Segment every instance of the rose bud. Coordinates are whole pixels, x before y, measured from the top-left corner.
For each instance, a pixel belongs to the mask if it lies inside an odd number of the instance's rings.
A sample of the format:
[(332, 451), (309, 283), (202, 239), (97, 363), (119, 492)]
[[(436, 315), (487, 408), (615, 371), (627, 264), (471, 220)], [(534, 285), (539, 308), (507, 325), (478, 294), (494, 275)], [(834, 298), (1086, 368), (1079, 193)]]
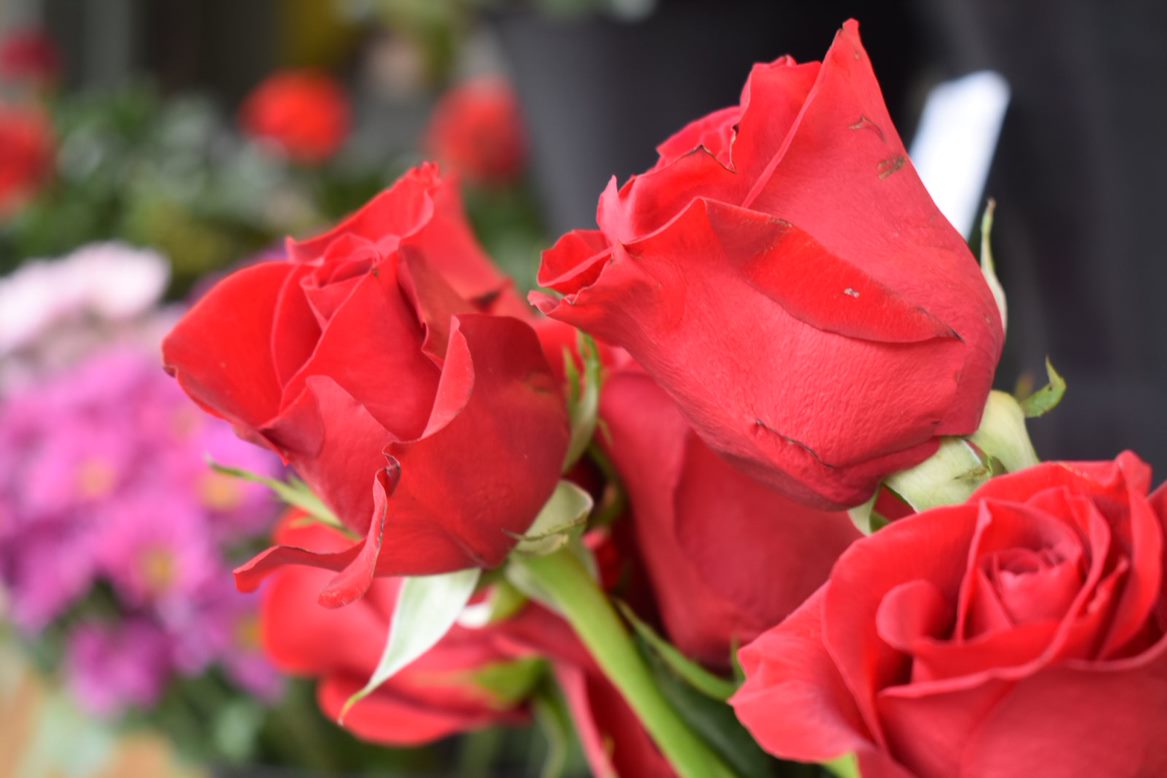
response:
[(241, 108), (240, 121), (243, 129), (249, 136), (273, 146), (290, 159), (307, 164), (315, 164), (325, 161), (336, 153), (348, 137), (351, 123), (349, 99), (342, 86), (329, 76), (309, 70), (284, 70), (269, 76), (248, 95)]
[(608, 437), (607, 449), (629, 499), (634, 534), (667, 636), (689, 657), (716, 668), (729, 668), (732, 647), (753, 639), (794, 610), (826, 580), (838, 555), (860, 535), (846, 513), (821, 511), (796, 502), (730, 466), (700, 440), (667, 394), (646, 374), (627, 367), (605, 381), (600, 411)]
[(529, 324), (497, 313), (514, 301), (513, 293), (473, 240), (452, 187), (427, 165), (414, 169), (336, 229), (312, 240), (288, 242), (288, 260), (263, 262), (235, 272), (217, 284), (182, 319), (163, 343), (164, 362), (188, 394), (207, 410), (232, 422), (240, 436), (276, 450), (362, 541), (339, 553), (289, 547), (273, 548), (236, 572), (240, 586), (249, 590), (272, 568), (292, 562), (343, 571), (321, 595), (326, 604), (342, 605), (362, 595), (374, 575), (426, 575), (500, 564), (553, 492), (569, 439), (565, 401)]
[[(455, 626), (440, 642), (346, 712), (343, 725), (362, 739), (390, 745), (416, 745), (490, 725), (526, 722), (521, 682), (505, 688), (489, 681), (508, 672), (515, 681), (536, 680), (541, 669), (529, 661), (539, 658), (528, 649), (499, 640), (500, 627), (473, 629)], [(289, 566), (274, 573), (262, 592), (261, 623), (264, 650), (275, 665), (285, 672), (318, 679), (317, 694), (321, 710), (333, 720), (339, 716), (347, 700), (365, 685), (377, 665), (396, 604), (400, 579), (377, 579), (363, 600), (339, 611), (320, 607), (315, 596), (330, 576), (324, 571)], [(343, 550), (348, 543), (342, 533), (321, 525), (297, 526), (287, 521), (276, 537), (281, 543)]]
[(868, 499), (883, 476), (927, 459), (943, 436), (970, 434), (977, 428), (1002, 345), (1004, 328), (994, 298), (967, 246), (929, 198), (890, 119), (853, 20), (838, 34), (823, 63), (798, 64), (789, 57), (754, 66), (739, 104), (697, 120), (660, 145), (657, 165), (618, 188), (614, 180), (599, 199), (598, 229), (570, 232), (544, 254), (538, 282), (563, 296), (534, 292), (530, 299), (544, 312), (627, 349), (673, 398), (706, 444), (748, 472), (794, 498), (825, 508), (851, 507)]
[(484, 77), (459, 85), (445, 94), (436, 106), (425, 135), (424, 145), (428, 152), (467, 182), (487, 186), (503, 186), (513, 182), (522, 172), (526, 143), (517, 98), (510, 85), (500, 78)]
[(896, 522), (853, 545), (838, 561), (827, 583), (793, 615), (739, 652), (747, 680), (732, 701), (740, 720), (767, 751), (785, 758), (817, 762), (855, 752), (864, 778), (891, 776), (1153, 776), (1167, 774), (1167, 743), (1162, 736), (1167, 704), (1167, 588), (1164, 576), (1167, 488), (1149, 494), (1150, 469), (1129, 451), (1112, 462), (1048, 463), (990, 480), (964, 504), (936, 508)]

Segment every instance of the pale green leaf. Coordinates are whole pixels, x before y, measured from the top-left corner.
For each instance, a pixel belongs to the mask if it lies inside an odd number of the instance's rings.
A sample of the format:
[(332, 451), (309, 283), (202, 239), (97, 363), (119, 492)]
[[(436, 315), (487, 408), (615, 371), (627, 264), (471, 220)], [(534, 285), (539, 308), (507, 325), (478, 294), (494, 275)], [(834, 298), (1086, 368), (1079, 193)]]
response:
[(451, 629), (474, 592), (482, 571), (478, 567), (437, 575), (409, 577), (404, 580), (399, 591), (383, 653), (374, 672), (366, 685), (346, 702), (339, 717), (341, 723), (351, 707), (430, 649)]

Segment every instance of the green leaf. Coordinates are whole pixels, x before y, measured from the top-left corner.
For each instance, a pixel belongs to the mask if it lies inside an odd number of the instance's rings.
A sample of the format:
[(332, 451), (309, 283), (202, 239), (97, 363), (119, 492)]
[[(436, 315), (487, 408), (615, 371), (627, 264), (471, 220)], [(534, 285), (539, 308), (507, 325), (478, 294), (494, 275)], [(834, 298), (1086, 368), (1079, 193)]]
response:
[(514, 550), (522, 554), (544, 555), (552, 553), (562, 547), (570, 540), (574, 533), (585, 525), (594, 503), (589, 493), (567, 480), (560, 480), (552, 495), (524, 534), (516, 536), (519, 540)]
[(1027, 418), (1039, 417), (1054, 409), (1061, 402), (1067, 387), (1066, 383), (1062, 376), (1057, 373), (1048, 357), (1045, 362), (1048, 378), (1048, 383), (1040, 389), (1019, 401), (1022, 411)]
[(309, 488), (304, 482), (293, 476), (286, 482), (260, 475), (250, 471), (220, 464), (208, 458), (208, 464), (212, 470), (223, 475), (267, 486), (283, 501), (306, 512), (316, 520), (342, 530), (349, 532), (328, 506), (316, 495)]
[(917, 511), (923, 511), (936, 506), (964, 503), (972, 493), (992, 475), (991, 469), (972, 446), (963, 439), (950, 437), (943, 439), (937, 452), (923, 462), (909, 469), (895, 473), (886, 479), (885, 485)]
[(473, 683), (487, 691), (501, 707), (510, 708), (526, 699), (545, 676), (548, 666), (547, 660), (537, 657), (533, 657), (485, 665), (471, 672), (470, 676)]
[(854, 753), (844, 755), (822, 763), (824, 768), (838, 778), (861, 778), (857, 758)]
[(736, 690), (737, 686), (732, 681), (720, 678), (686, 657), (675, 647), (655, 632), (652, 628), (637, 617), (630, 607), (620, 601), (615, 602), (625, 618), (632, 626), (637, 634), (664, 662), (669, 668), (698, 691), (714, 700), (725, 702)]
[(591, 337), (579, 330), (577, 347), (583, 363), (582, 375), (577, 369), (573, 358), (565, 350), (565, 371), (568, 394), (568, 408), (571, 432), (563, 469), (566, 473), (582, 456), (594, 436), (597, 424), (600, 393), (603, 381), (603, 369), (597, 345)]
[(375, 690), (398, 672), (432, 648), (455, 624), (459, 615), (473, 594), (482, 571), (476, 567), (444, 574), (405, 578), (399, 591), (383, 653), (374, 672), (366, 685), (346, 702), (337, 721), (342, 724), (345, 716), (354, 704)]
[(730, 706), (705, 694), (680, 677), (655, 651), (649, 650), (645, 640), (641, 639), (641, 647), (660, 690), (680, 716), (730, 767), (733, 775), (745, 778), (769, 778), (777, 774), (778, 763), (767, 755), (739, 722)]
[(990, 236), (992, 228), (996, 203), (991, 197), (987, 203), (982, 219), (981, 228), (980, 262), (983, 275), (997, 305), (1002, 321), (1003, 328), (1007, 328), (1007, 306), (1005, 292), (996, 274), (994, 259), (992, 254)]

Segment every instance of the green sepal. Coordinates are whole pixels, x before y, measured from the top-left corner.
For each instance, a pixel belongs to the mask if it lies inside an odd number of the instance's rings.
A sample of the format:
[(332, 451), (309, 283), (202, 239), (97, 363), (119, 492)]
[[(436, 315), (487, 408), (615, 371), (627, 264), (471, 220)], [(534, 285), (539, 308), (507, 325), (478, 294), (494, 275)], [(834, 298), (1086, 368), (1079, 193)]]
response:
[(979, 428), (969, 439), (987, 458), (991, 476), (1006, 472), (1014, 472), (1038, 464), (1039, 460), (1028, 435), (1023, 408), (1013, 396), (1005, 392), (994, 390), (989, 395)]
[(577, 349), (583, 364), (582, 372), (577, 367), (570, 351), (564, 349), (564, 360), (570, 428), (570, 436), (562, 472), (568, 472), (578, 461), (587, 449), (595, 434), (598, 421), (599, 400), (603, 381), (603, 367), (595, 340), (581, 331), (577, 332)]
[(1040, 389), (1019, 400), (1020, 407), (1027, 418), (1034, 418), (1042, 416), (1057, 407), (1064, 395), (1067, 387), (1065, 380), (1054, 368), (1048, 357), (1045, 362), (1048, 379), (1048, 383)]
[(996, 203), (991, 197), (987, 202), (982, 218), (981, 229), (980, 262), (982, 273), (995, 301), (1001, 317), (1003, 329), (1007, 329), (1007, 305), (1005, 292), (995, 272), (995, 262), (992, 254), (990, 237), (993, 223)]
[(553, 553), (565, 545), (582, 530), (594, 505), (591, 495), (570, 481), (561, 480), (525, 534), (515, 536), (518, 540), (514, 550), (520, 554), (543, 555)]
[(212, 470), (223, 475), (263, 485), (270, 489), (284, 502), (305, 512), (314, 520), (328, 525), (352, 535), (335, 514), (304, 482), (294, 476), (289, 476), (287, 482), (265, 476), (243, 469), (220, 464), (208, 458), (207, 463)]
[(960, 438), (948, 437), (943, 439), (936, 453), (916, 466), (893, 474), (886, 479), (884, 484), (918, 513), (933, 507), (963, 503), (977, 488), (991, 477), (992, 469), (972, 445)]

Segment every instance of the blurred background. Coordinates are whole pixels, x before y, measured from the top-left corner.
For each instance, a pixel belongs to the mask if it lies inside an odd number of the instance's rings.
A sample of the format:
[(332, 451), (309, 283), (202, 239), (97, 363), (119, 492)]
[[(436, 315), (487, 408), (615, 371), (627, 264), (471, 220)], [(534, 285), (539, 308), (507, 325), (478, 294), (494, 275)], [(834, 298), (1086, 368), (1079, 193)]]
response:
[[(1063, 406), (1032, 428), (1042, 458), (1108, 458), (1129, 447), (1167, 472), (1167, 265), (1160, 221), (1166, 200), (1167, 3), (1130, 0), (905, 0), (809, 3), (715, 0), (4, 0), (0, 13), (0, 609), (0, 776), (173, 774), (292, 765), (333, 773), (487, 774), (485, 765), (523, 764), (544, 746), (519, 731), (491, 730), (427, 750), (399, 752), (359, 744), (316, 713), (310, 687), (276, 675), (259, 652), (253, 601), (230, 590), (228, 568), (259, 544), (278, 511), (259, 486), (253, 490), (205, 468), (204, 456), (274, 476), (280, 467), (193, 411), (157, 368), (157, 340), (185, 301), (231, 266), (280, 249), (284, 235), (307, 236), (350, 212), (420, 159), (435, 158), (458, 177), (474, 228), (492, 256), (525, 288), (533, 286), (539, 251), (568, 229), (593, 225), (596, 199), (606, 182), (651, 167), (655, 145), (695, 116), (736, 102), (751, 64), (791, 52), (799, 60), (821, 58), (842, 20), (856, 16), (901, 135), (912, 140), (933, 87), (969, 73), (988, 69), (1002, 75), (1011, 95), (977, 200), (997, 198), (994, 251), (1010, 305), (1008, 342), (997, 382), (1002, 389), (1040, 376), (1047, 354), (1070, 384)], [(150, 517), (160, 504), (186, 520), (167, 537)], [(959, 146), (946, 157), (956, 170), (965, 159)]]

